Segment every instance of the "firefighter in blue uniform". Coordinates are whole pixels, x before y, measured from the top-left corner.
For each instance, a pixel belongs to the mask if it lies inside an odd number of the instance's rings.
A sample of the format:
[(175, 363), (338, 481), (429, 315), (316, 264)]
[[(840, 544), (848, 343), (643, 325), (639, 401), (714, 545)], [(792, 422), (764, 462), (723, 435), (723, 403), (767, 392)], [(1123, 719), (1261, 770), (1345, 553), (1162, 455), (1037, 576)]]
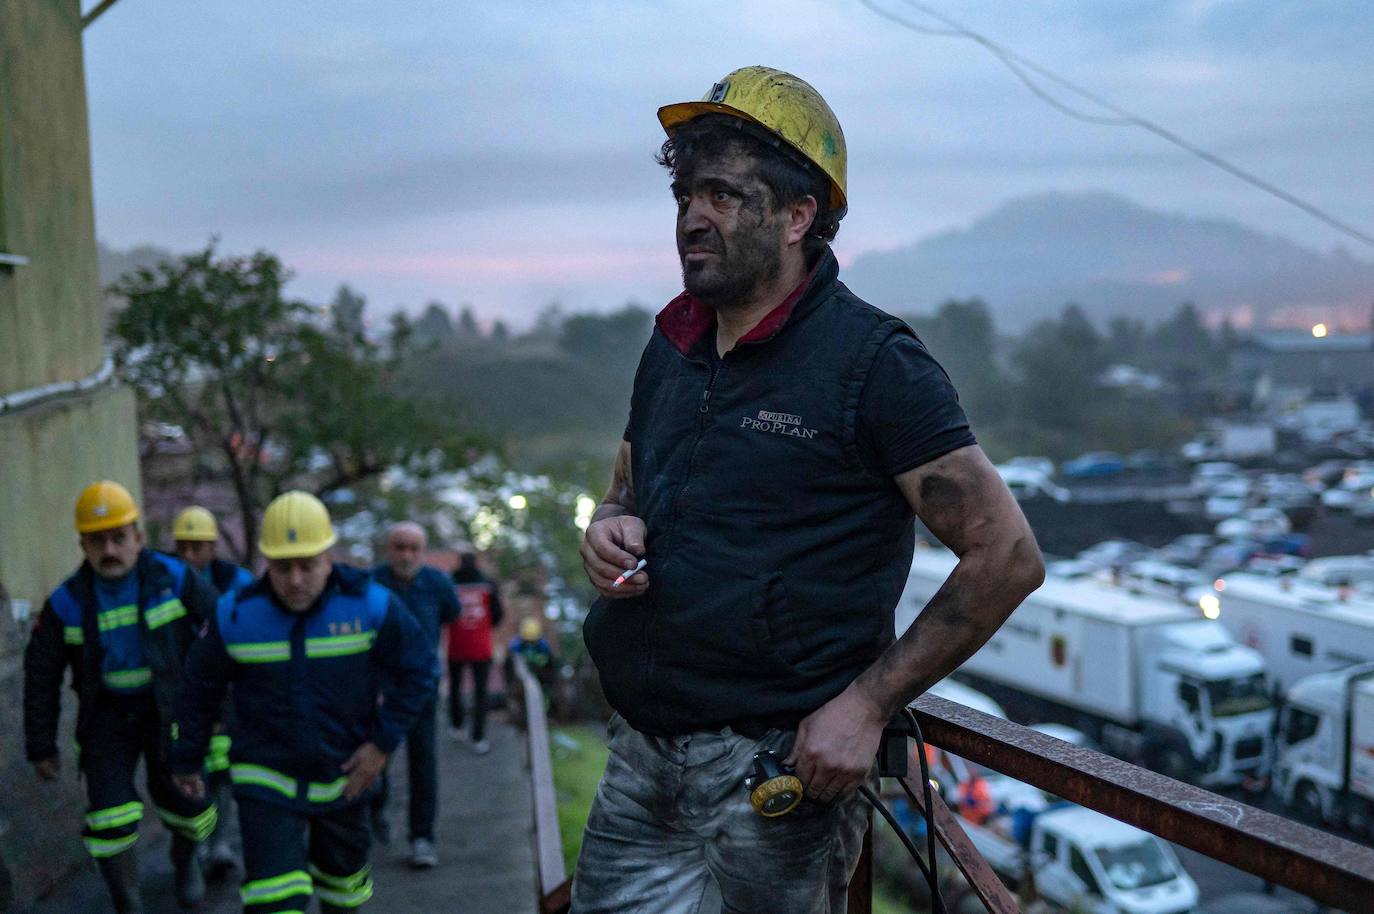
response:
[(238, 807), (245, 873), (241, 894), (246, 913), (302, 912), (315, 894), (324, 912), (353, 911), (372, 897), (366, 795), (434, 689), (438, 663), (417, 623), (396, 597), (362, 571), (331, 563), (329, 549), (337, 539), (325, 505), (305, 492), (288, 492), (273, 501), (264, 515), (259, 547), (269, 563), (266, 575), (236, 595), (222, 596), (207, 633), (190, 654), (180, 708), (180, 738), (172, 754), (177, 785), (191, 798), (204, 795), (202, 768), (216, 715), (232, 683), (230, 774)]
[[(221, 594), (238, 593), (253, 582), (254, 576), (247, 568), (216, 557), (216, 547), (219, 537), (217, 522), (213, 514), (203, 506), (191, 505), (179, 511), (173, 522), (174, 554), (197, 572)], [(212, 737), (206, 763), (207, 784), (210, 796), (219, 811), (216, 827), (206, 842), (208, 846), (208, 871), (211, 878), (220, 877), (236, 864), (237, 857), (230, 843), (229, 815), (232, 808), (229, 775), (229, 759), (230, 737), (221, 724)]]
[(189, 798), (175, 788), (166, 760), (175, 732), (176, 695), (184, 661), (201, 625), (214, 610), (214, 591), (181, 561), (145, 548), (137, 507), (129, 492), (120, 484), (103, 480), (85, 488), (76, 505), (76, 526), (86, 561), (48, 597), (26, 649), (24, 710), (26, 754), (44, 781), (59, 777), (60, 759), (56, 743), (62, 680), (68, 665), (79, 701), (76, 732), (80, 773), (84, 776), (88, 801), (83, 837), (88, 851), (97, 861), (118, 914), (142, 913), (135, 848), (144, 807), (133, 783), (139, 756), (144, 757), (147, 789), (159, 816), (173, 832), (171, 852), (178, 904), (192, 908), (203, 896), (204, 884), (196, 858), (196, 847), (214, 828), (218, 810), (203, 798)]

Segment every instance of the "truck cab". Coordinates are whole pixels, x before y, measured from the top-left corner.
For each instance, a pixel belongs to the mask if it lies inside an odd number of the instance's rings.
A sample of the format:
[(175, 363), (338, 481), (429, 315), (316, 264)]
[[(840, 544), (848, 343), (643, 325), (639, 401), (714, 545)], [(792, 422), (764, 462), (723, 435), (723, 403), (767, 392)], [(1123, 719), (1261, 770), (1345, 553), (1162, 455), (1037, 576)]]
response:
[(1374, 738), (1374, 662), (1303, 678), (1291, 687), (1279, 723), (1273, 790), (1278, 799), (1308, 822), (1336, 825), (1374, 834), (1374, 782), (1368, 769), (1374, 750), (1362, 744)]
[(1143, 640), (1144, 709), (1156, 732), (1155, 766), (1167, 775), (1207, 786), (1243, 783), (1256, 788), (1268, 772), (1270, 737), (1274, 715), (1266, 683), (1264, 661), (1254, 650), (1237, 644), (1218, 623), (1201, 620), (1155, 627)]
[(1152, 835), (1082, 807), (1071, 806), (1049, 810), (1037, 816), (1032, 834), (1032, 862), (1037, 890), (1044, 897), (1067, 910), (1099, 914), (1188, 914), (1198, 902), (1198, 889), (1166, 843)]

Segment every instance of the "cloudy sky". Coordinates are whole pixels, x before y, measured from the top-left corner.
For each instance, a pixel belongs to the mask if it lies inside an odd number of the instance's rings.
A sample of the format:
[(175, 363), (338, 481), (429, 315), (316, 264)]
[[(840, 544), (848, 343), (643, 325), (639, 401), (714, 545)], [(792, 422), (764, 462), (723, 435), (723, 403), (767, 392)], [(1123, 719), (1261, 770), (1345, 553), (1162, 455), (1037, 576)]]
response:
[[(662, 137), (653, 112), (664, 103), (697, 98), (730, 69), (759, 62), (796, 72), (821, 90), (843, 123), (850, 153), (850, 210), (836, 247), (843, 263), (866, 250), (893, 248), (971, 221), (1007, 199), (1044, 190), (1111, 189), (1152, 208), (1232, 218), (1322, 250), (1342, 243), (1366, 258), (1374, 252), (1145, 133), (1072, 121), (1033, 97), (992, 56), (968, 41), (915, 34), (875, 15), (857, 0), (741, 0), (728, 4), (530, 0), (284, 3), (279, 0), (123, 0), (85, 32), (98, 230), (103, 242), (121, 248), (145, 242), (186, 251), (219, 234), (226, 250), (272, 249), (296, 271), (295, 294), (322, 302), (345, 280), (367, 295), (378, 314), (435, 298), (522, 326), (552, 300), (571, 310), (616, 307), (631, 299), (657, 306), (679, 288), (669, 193), (652, 155)], [(1365, 0), (1049, 0), (1032, 3), (932, 0), (934, 5), (990, 37), (1282, 186), (1369, 232), (1374, 231), (1374, 22)], [(873, 1), (920, 20), (902, 0)]]

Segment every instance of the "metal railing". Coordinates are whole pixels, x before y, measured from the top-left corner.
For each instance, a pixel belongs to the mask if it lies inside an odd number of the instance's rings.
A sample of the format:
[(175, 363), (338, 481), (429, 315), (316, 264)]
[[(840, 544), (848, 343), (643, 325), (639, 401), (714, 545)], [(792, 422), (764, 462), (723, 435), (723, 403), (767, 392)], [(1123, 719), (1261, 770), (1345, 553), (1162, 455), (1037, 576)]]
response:
[[(1353, 913), (1369, 910), (1374, 896), (1374, 850), (1237, 801), (928, 694), (913, 705), (927, 742), (966, 760), (997, 771), (1321, 902)], [(540, 914), (559, 914), (569, 909), (570, 883), (565, 879), (548, 754), (548, 739), (542, 700), (525, 702), (535, 799), (535, 829), (539, 863)], [(985, 909), (993, 914), (1019, 914), (1018, 902), (992, 870), (939, 796), (932, 796), (936, 837)], [(872, 878), (871, 833), (850, 889), (849, 914), (871, 914)], [(541, 695), (533, 677), (518, 663), (524, 693)], [(907, 781), (917, 798), (922, 796), (918, 777)]]
[(527, 736), (532, 791), (533, 825), (536, 867), (536, 888), (540, 914), (552, 914), (569, 911), (571, 882), (567, 878), (562, 852), (562, 846), (553, 779), (549, 736), (542, 688), (521, 657), (515, 654), (512, 658), (515, 675), (507, 687), (513, 706), (512, 719), (524, 719)]

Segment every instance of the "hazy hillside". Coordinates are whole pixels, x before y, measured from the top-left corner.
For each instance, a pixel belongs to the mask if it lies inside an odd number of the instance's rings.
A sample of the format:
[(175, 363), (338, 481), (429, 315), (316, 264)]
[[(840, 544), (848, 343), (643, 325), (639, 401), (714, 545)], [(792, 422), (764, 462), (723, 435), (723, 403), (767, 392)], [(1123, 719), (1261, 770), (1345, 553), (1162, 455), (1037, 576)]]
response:
[(172, 259), (177, 256), (174, 252), (152, 245), (144, 244), (122, 251), (107, 246), (102, 242), (97, 243), (99, 278), (102, 288), (110, 285), (126, 273), (141, 267), (151, 268), (163, 261)]
[(890, 312), (928, 311), (947, 298), (981, 296), (991, 307), (999, 329), (1017, 329), (1058, 312), (1067, 301), (1077, 301), (1095, 318), (1126, 314), (1151, 321), (1161, 319), (1181, 301), (1192, 300), (1209, 315), (1252, 313), (1257, 323), (1290, 309), (1317, 306), (1353, 311), (1363, 318), (1374, 300), (1374, 263), (1358, 260), (1342, 250), (1323, 254), (1227, 220), (1198, 218), (1146, 209), (1120, 196), (1102, 193), (1048, 193), (1012, 200), (963, 229), (946, 232), (896, 250), (860, 255), (844, 276), (854, 290)]

